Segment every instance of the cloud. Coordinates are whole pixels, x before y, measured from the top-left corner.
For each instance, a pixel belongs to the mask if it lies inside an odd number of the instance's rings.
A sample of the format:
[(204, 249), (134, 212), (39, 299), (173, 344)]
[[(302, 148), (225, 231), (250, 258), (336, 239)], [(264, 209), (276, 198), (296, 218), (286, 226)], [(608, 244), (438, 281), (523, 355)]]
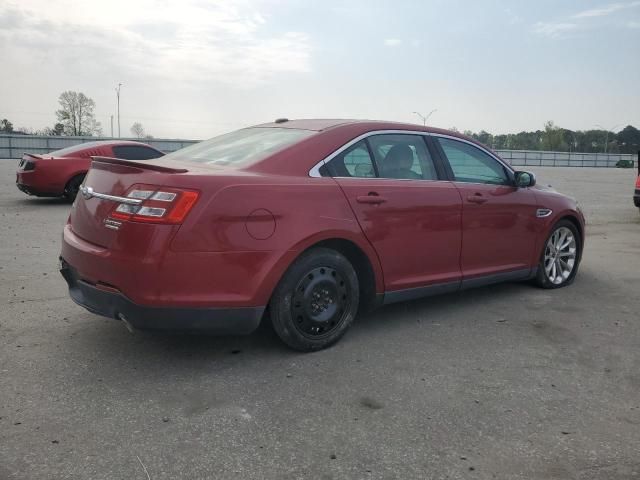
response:
[(395, 38), (389, 38), (384, 40), (384, 45), (390, 47), (394, 47), (399, 46), (402, 44), (402, 40)]
[(311, 49), (309, 36), (302, 32), (269, 33), (268, 20), (257, 8), (257, 0), (217, 1), (205, 3), (198, 0), (167, 2), (163, 0), (113, 0), (106, 2), (58, 0), (54, 8), (48, 0), (31, 0), (27, 3), (11, 0), (0, 3), (0, 43), (31, 58), (55, 58), (68, 69), (81, 75), (104, 73), (111, 77), (121, 71), (144, 77), (229, 84), (242, 87), (260, 84), (277, 75), (291, 73), (305, 73), (311, 71)]
[(634, 1), (627, 3), (613, 3), (604, 5), (600, 7), (587, 10), (578, 13), (573, 16), (573, 18), (585, 18), (606, 16), (618, 11), (621, 10), (635, 7), (640, 6), (640, 1)]
[(630, 21), (625, 25), (629, 28), (636, 29), (640, 29), (640, 21)]
[(553, 38), (559, 37), (565, 34), (578, 28), (578, 25), (575, 23), (561, 22), (537, 22), (533, 27), (533, 32)]

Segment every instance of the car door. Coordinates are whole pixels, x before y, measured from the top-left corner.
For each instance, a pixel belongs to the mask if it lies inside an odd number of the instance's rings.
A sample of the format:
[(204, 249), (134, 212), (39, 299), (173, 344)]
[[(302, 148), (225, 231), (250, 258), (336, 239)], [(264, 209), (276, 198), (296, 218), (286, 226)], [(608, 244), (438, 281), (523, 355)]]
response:
[(532, 265), (536, 238), (536, 203), (534, 193), (528, 188), (518, 188), (514, 186), (513, 175), (503, 164), (487, 152), (470, 142), (452, 138), (434, 136), (441, 152), (446, 160), (450, 175), (460, 193), (462, 201), (462, 238), (461, 267), (464, 281), (474, 278), (509, 272), (526, 277)]
[(364, 233), (377, 252), (383, 271), (387, 302), (417, 297), (428, 293), (423, 287), (433, 287), (434, 292), (458, 289), (461, 278), (459, 263), (461, 239), (461, 201), (457, 190), (451, 181), (441, 180), (445, 170), (436, 164), (422, 135), (396, 134), (371, 135), (334, 155), (321, 170), (322, 174), (333, 176), (342, 189)]

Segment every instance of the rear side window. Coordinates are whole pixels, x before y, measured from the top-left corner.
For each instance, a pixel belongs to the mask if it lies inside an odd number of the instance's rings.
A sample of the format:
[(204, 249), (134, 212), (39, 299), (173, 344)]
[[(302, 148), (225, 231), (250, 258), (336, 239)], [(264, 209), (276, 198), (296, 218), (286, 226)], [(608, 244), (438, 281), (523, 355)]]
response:
[(453, 172), (455, 181), (461, 182), (504, 185), (508, 185), (511, 183), (505, 167), (495, 159), (475, 146), (459, 141), (446, 138), (437, 138), (438, 141), (444, 152)]
[(376, 173), (365, 140), (358, 142), (332, 159), (326, 166), (321, 167), (320, 172), (322, 176), (368, 178), (376, 177)]
[(163, 156), (163, 154), (151, 148), (139, 145), (120, 145), (118, 146), (112, 146), (113, 153), (116, 158), (128, 160), (145, 160), (157, 158)]

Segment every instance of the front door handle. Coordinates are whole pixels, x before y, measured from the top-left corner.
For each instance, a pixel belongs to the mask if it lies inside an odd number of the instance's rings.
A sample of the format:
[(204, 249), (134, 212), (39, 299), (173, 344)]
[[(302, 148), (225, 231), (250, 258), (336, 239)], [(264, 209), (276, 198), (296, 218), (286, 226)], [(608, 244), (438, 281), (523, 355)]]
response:
[(356, 197), (356, 201), (359, 203), (368, 204), (380, 204), (386, 202), (387, 200), (386, 198), (372, 192), (367, 195), (363, 195), (359, 196)]
[(487, 199), (483, 197), (481, 193), (477, 193), (475, 194), (467, 197), (467, 201), (471, 203), (482, 204), (486, 203)]

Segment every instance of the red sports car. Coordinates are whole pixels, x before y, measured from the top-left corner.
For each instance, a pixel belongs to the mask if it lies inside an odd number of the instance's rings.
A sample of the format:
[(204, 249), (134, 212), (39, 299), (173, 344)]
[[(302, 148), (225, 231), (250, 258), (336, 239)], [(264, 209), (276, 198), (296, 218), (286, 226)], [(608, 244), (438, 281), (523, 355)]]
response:
[(122, 320), (129, 328), (209, 331), (219, 333), (250, 333), (267, 314), (277, 334), (292, 348), (305, 351), (319, 349), (335, 343), (349, 328), (357, 314), (375, 306), (504, 281), (533, 280), (544, 289), (569, 285), (576, 276), (584, 243), (585, 219), (573, 199), (535, 185), (534, 174), (514, 170), (493, 152), (459, 133), (406, 124), (367, 121), (283, 120), (226, 134), (144, 163), (97, 157), (93, 162), (64, 229), (60, 266), (73, 300), (93, 313)]
[(161, 157), (164, 153), (146, 144), (133, 141), (99, 141), (79, 144), (45, 154), (31, 154), (25, 153), (19, 164), (16, 174), (16, 186), (22, 191), (30, 195), (42, 197), (58, 197), (63, 196), (73, 201), (84, 178), (90, 166), (92, 156), (98, 156), (111, 157), (132, 160), (146, 160)]

